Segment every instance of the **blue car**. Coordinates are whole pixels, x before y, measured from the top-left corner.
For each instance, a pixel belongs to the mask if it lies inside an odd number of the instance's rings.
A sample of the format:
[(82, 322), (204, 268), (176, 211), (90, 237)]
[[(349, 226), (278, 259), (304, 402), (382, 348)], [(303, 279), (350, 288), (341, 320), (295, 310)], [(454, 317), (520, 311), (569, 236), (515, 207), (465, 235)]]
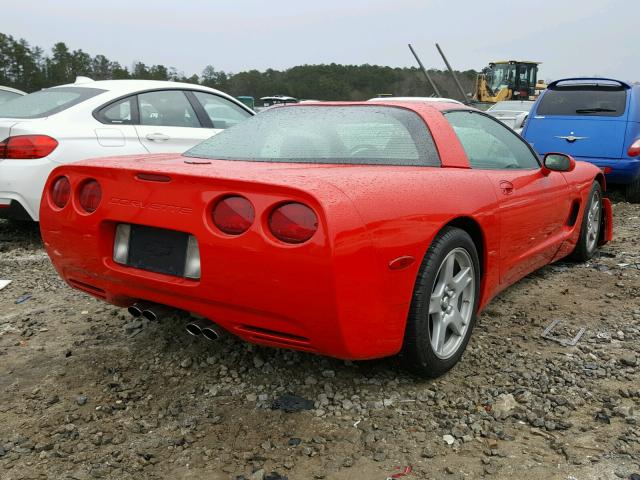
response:
[(540, 155), (551, 152), (559, 152), (568, 154), (579, 160), (591, 162), (602, 169), (609, 183), (625, 186), (627, 201), (640, 203), (640, 85), (632, 85), (622, 81), (603, 78), (569, 78), (552, 82), (535, 103), (526, 122), (522, 135)]

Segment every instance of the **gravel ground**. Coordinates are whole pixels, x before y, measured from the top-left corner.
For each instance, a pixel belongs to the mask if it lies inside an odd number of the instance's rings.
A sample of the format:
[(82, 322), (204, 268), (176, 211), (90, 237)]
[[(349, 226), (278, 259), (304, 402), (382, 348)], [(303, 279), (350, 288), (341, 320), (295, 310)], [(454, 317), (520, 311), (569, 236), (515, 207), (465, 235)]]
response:
[[(0, 278), (13, 280), (0, 294), (0, 479), (12, 479), (243, 479), (247, 480), (350, 479), (383, 480), (410, 470), (405, 479), (519, 478), (562, 479), (629, 479), (640, 473), (640, 206), (615, 202), (616, 239), (588, 264), (559, 263), (534, 273), (496, 298), (482, 314), (462, 362), (444, 377), (430, 382), (403, 373), (394, 359), (369, 362), (344, 362), (300, 353), (256, 347), (228, 337), (214, 344), (185, 334), (184, 318), (172, 317), (155, 324), (133, 320), (126, 311), (104, 304), (68, 287), (57, 277), (40, 243), (37, 228), (0, 222)], [(567, 339), (581, 327), (587, 330), (575, 347), (540, 338), (544, 327), (556, 318), (563, 322), (556, 331)], [(286, 403), (288, 392), (310, 401), (296, 405), (307, 410), (288, 412), (272, 407)]]

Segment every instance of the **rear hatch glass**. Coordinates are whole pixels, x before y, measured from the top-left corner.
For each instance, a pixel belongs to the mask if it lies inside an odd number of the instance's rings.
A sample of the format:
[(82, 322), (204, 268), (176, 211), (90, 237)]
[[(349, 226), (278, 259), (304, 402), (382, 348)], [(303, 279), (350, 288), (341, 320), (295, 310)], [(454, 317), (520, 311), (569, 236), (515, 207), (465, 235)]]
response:
[(529, 117), (524, 136), (540, 155), (550, 152), (563, 152), (577, 157), (594, 158), (621, 158), (623, 154), (626, 125), (627, 88), (622, 86), (596, 85), (573, 85), (558, 87), (545, 91), (536, 109), (534, 117)]
[(272, 108), (214, 136), (186, 152), (185, 156), (213, 159), (292, 163), (373, 165), (439, 166), (440, 162), (433, 140), (423, 120), (413, 111), (401, 108), (376, 105), (338, 106), (297, 106)]
[(105, 91), (101, 89), (80, 87), (56, 87), (38, 91), (7, 102), (0, 105), (0, 118), (9, 118), (24, 119), (41, 118), (49, 116), (67, 109), (99, 94)]
[(625, 112), (627, 96), (627, 92), (625, 88), (613, 86), (609, 87), (601, 86), (571, 86), (552, 89), (546, 91), (537, 108), (537, 115), (590, 116), (600, 116), (617, 117), (622, 116)]

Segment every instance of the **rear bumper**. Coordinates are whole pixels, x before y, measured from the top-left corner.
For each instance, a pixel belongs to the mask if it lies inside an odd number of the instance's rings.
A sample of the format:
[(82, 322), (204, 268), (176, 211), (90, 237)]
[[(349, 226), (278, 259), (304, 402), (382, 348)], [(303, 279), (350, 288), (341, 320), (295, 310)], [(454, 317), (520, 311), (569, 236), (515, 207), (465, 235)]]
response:
[[(132, 185), (104, 179), (104, 190), (113, 192), (105, 196), (98, 210), (90, 215), (79, 213), (73, 200), (62, 210), (51, 208), (47, 195), (42, 199), (40, 225), (46, 250), (59, 274), (73, 287), (123, 308), (141, 300), (151, 301), (194, 313), (211, 320), (229, 332), (249, 342), (316, 353), (344, 359), (367, 359), (393, 355), (401, 349), (411, 296), (410, 291), (403, 302), (392, 296), (385, 287), (399, 275), (410, 275), (412, 285), (416, 274), (410, 270), (392, 271), (376, 258), (368, 233), (362, 226), (337, 227), (320, 220), (320, 228), (311, 240), (301, 245), (282, 245), (264, 233), (268, 206), (287, 198), (306, 202), (318, 212), (324, 211), (320, 203), (309, 196), (302, 198), (292, 190), (274, 194), (275, 186), (266, 192), (257, 187), (243, 186), (242, 191), (255, 202), (257, 220), (248, 231), (237, 237), (223, 235), (212, 227), (206, 212), (213, 198), (225, 193), (224, 187), (200, 184), (197, 179), (185, 181), (187, 188), (175, 200), (158, 189), (150, 190), (141, 182), (136, 187), (135, 195), (154, 203), (156, 197), (164, 202), (179, 201), (188, 208), (177, 210), (143, 208), (136, 202), (123, 202), (124, 195), (132, 190)], [(112, 260), (115, 229), (118, 223), (130, 223), (177, 230), (193, 235), (198, 241), (201, 263), (201, 279), (191, 280), (119, 265)], [(333, 195), (332, 208), (352, 208), (351, 204)], [(82, 178), (69, 174), (73, 189)], [(181, 180), (174, 178), (172, 189), (179, 190)], [(341, 231), (339, 238), (331, 231)], [(354, 216), (338, 215), (341, 219)]]
[[(108, 223), (99, 228), (103, 233), (70, 231), (67, 224), (62, 230), (53, 229), (43, 215), (41, 222), (45, 224), (42, 233), (46, 249), (60, 275), (71, 286), (115, 305), (126, 307), (140, 300), (155, 302), (200, 315), (211, 320), (229, 332), (249, 342), (316, 353), (344, 359), (368, 359), (393, 355), (399, 351), (409, 305), (386, 306), (380, 309), (379, 300), (385, 296), (377, 287), (376, 282), (364, 283), (356, 275), (339, 287), (336, 277), (348, 275), (345, 268), (325, 262), (317, 256), (310, 261), (293, 257), (285, 269), (276, 263), (283, 261), (272, 253), (264, 252), (261, 259), (253, 252), (244, 252), (243, 258), (230, 258), (231, 253), (202, 241), (198, 234), (202, 264), (202, 278), (196, 281), (137, 269), (116, 264), (102, 248), (112, 249), (111, 236), (102, 236), (113, 229)], [(268, 266), (264, 258), (276, 261)]]
[[(53, 162), (47, 158), (28, 160), (0, 160), (0, 205), (10, 203), (18, 216), (25, 212), (29, 218), (16, 218), (20, 219), (38, 221), (39, 217), (39, 209), (42, 192), (48, 176), (55, 166)], [(15, 218), (2, 216), (2, 209), (0, 209), (0, 218)]]
[(603, 159), (584, 157), (576, 157), (576, 160), (579, 160), (591, 163), (601, 168), (609, 167), (611, 171), (605, 175), (608, 183), (615, 184), (626, 184), (630, 183), (640, 175), (640, 158)]

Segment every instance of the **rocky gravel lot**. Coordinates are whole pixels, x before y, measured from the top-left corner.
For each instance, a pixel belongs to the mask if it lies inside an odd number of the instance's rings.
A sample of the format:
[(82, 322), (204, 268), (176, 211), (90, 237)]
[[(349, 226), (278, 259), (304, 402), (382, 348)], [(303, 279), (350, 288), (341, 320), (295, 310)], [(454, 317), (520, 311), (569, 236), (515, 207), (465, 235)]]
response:
[[(4, 480), (31, 479), (229, 479), (246, 480), (351, 479), (384, 480), (388, 478), (425, 479), (525, 478), (562, 480), (640, 478), (640, 206), (619, 202), (615, 203), (616, 239), (588, 264), (557, 263), (531, 275), (496, 298), (482, 314), (466, 353), (457, 368), (435, 382), (406, 375), (393, 359), (370, 362), (345, 362), (299, 353), (251, 346), (228, 337), (214, 344), (185, 334), (183, 318), (171, 317), (155, 324), (133, 320), (125, 311), (100, 302), (70, 288), (59, 280), (42, 248), (36, 228), (0, 221), (0, 278), (13, 280), (0, 294), (0, 478)], [(587, 330), (575, 347), (541, 338), (542, 330), (554, 319), (562, 320), (556, 334), (567, 339), (583, 327)], [(308, 400), (288, 405), (286, 393)]]

